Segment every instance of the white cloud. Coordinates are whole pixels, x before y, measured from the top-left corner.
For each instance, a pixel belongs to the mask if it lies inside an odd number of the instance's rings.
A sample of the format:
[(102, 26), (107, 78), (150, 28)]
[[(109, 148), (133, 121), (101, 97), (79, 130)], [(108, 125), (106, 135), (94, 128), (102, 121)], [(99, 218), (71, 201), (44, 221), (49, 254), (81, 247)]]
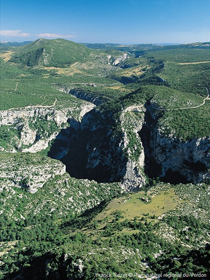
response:
[(11, 37), (29, 37), (30, 35), (29, 33), (25, 33), (21, 31), (23, 30), (0, 30), (0, 36)]
[(47, 38), (45, 37), (50, 38), (72, 38), (75, 36), (73, 35), (65, 35), (53, 33), (42, 33), (37, 35), (40, 37), (44, 37)]

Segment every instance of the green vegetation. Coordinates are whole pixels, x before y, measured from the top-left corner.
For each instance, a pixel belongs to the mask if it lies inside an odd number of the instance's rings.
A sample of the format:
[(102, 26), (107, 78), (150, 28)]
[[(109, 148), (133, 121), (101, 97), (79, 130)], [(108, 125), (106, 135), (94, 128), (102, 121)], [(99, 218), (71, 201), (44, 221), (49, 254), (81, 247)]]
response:
[[(121, 46), (121, 51), (128, 52), (128, 58), (117, 66), (112, 66), (107, 63), (107, 54), (114, 58), (121, 55), (119, 51), (108, 51), (92, 50), (80, 45), (64, 40), (47, 40), (41, 39), (30, 44), (20, 47), (11, 49), (10, 60), (1, 60), (1, 74), (3, 78), (0, 85), (1, 89), (0, 97), (1, 101), (1, 109), (5, 109), (35, 105), (52, 105), (57, 98), (56, 106), (78, 107), (80, 101), (58, 90), (65, 88), (83, 93), (94, 99), (98, 98), (109, 106), (113, 99), (113, 106), (122, 105), (126, 107), (134, 104), (138, 105), (143, 104), (149, 100), (158, 108), (166, 109), (158, 121), (165, 135), (171, 134), (185, 141), (194, 137), (203, 137), (209, 135), (209, 124), (208, 117), (209, 105), (208, 101), (202, 106), (196, 109), (190, 109), (203, 104), (203, 100), (207, 95), (209, 84), (209, 63), (207, 59), (209, 50), (204, 44), (168, 47), (153, 46)], [(31, 62), (30, 67), (18, 67), (19, 63), (27, 65), (28, 56), (33, 60), (33, 55), (30, 51), (35, 52), (43, 48), (46, 54), (41, 53), (37, 57), (41, 64)], [(52, 58), (47, 65), (43, 63), (44, 55)], [(189, 110), (178, 110), (176, 109), (189, 108)], [(138, 51), (143, 51), (139, 57)], [(54, 67), (42, 67), (46, 65)], [(175, 111), (168, 110), (175, 109)]]
[(81, 45), (78, 50), (78, 44), (66, 40), (60, 39), (54, 40), (52, 41), (44, 39), (40, 39), (25, 46), (19, 48), (17, 52), (14, 54), (10, 60), (11, 62), (20, 63), (25, 66), (25, 65), (30, 66), (42, 65), (51, 66), (62, 67), (67, 64), (68, 65), (80, 61), (85, 61), (90, 54), (90, 50), (85, 47)]
[(122, 221), (127, 219), (132, 220), (137, 216), (139, 220), (147, 216), (147, 221), (150, 216), (156, 215), (157, 217), (162, 215), (176, 208), (177, 204), (178, 197), (176, 197), (174, 193), (174, 189), (168, 189), (166, 186), (166, 191), (158, 192), (158, 186), (157, 186), (150, 191), (144, 192), (146, 191), (141, 191), (135, 194), (129, 195), (127, 197), (117, 198), (112, 201), (105, 209), (103, 212), (96, 217), (96, 220), (106, 219), (107, 216), (112, 216), (115, 211), (120, 211), (122, 214), (121, 222)]
[(55, 132), (61, 130), (56, 126), (55, 122), (49, 120), (43, 119), (39, 119), (37, 122), (37, 120), (33, 122), (32, 120), (29, 124), (29, 125), (32, 130), (36, 130), (37, 132), (37, 134), (42, 135), (42, 137), (48, 136), (48, 134), (52, 134), (50, 133)]
[(19, 137), (20, 136), (18, 130), (14, 127), (7, 128), (9, 127), (5, 125), (1, 125), (0, 128), (0, 146), (4, 148), (8, 147), (11, 144), (15, 145), (15, 139), (17, 140)]
[(209, 84), (210, 80), (209, 76), (210, 72), (210, 62), (209, 60), (206, 64), (202, 61), (194, 62), (189, 63), (181, 63), (169, 62), (165, 63), (165, 66), (163, 70), (161, 70), (160, 77), (167, 81), (170, 85), (170, 87), (180, 90), (184, 92), (189, 92), (193, 93), (197, 95), (200, 95), (205, 97), (207, 95), (206, 88)]
[[(110, 273), (109, 279), (118, 279), (120, 275), (131, 273), (133, 278), (139, 275), (174, 273), (202, 273), (207, 280), (210, 272), (209, 254), (209, 221), (210, 217), (209, 186), (203, 183), (197, 185), (189, 184), (179, 184), (175, 186), (159, 182), (159, 178), (148, 178), (149, 185), (135, 193), (123, 194), (119, 183), (98, 183), (94, 180), (78, 179), (69, 176), (62, 163), (47, 156), (56, 140), (48, 140), (54, 132), (58, 133), (58, 140), (75, 144), (75, 149), (66, 154), (66, 158), (78, 156), (73, 163), (76, 170), (77, 164), (90, 148), (92, 157), (96, 159), (96, 172), (101, 169), (97, 161), (108, 160), (107, 169), (98, 175), (124, 177), (110, 171), (109, 162), (113, 152), (113, 169), (119, 171), (118, 164), (122, 160), (122, 174), (128, 160), (137, 164), (143, 147), (140, 143), (140, 131), (146, 122), (151, 122), (151, 127), (158, 130), (162, 136), (182, 142), (194, 139), (210, 137), (210, 105), (209, 101), (210, 69), (209, 48), (207, 44), (196, 44), (177, 46), (136, 45), (128, 46), (104, 44), (86, 45), (92, 49), (63, 39), (53, 40), (40, 39), (34, 42), (20, 46), (1, 44), (0, 69), (0, 110), (1, 115), (0, 138), (0, 200), (0, 258), (0, 279), (14, 279), (18, 277), (25, 279), (100, 279), (102, 274)], [(40, 139), (49, 141), (48, 147), (36, 154), (19, 152), (37, 143)], [(87, 114), (81, 123), (82, 116), (94, 107), (86, 101), (100, 100), (93, 114)], [(30, 131), (35, 132), (31, 143), (26, 136), (23, 142), (22, 134)], [(86, 162), (82, 162), (82, 169), (76, 172), (82, 173)], [(78, 128), (78, 132), (72, 139), (69, 131), (73, 134)], [(75, 92), (79, 93), (81, 98), (76, 98)], [(32, 113), (26, 116), (20, 111)], [(92, 125), (86, 129), (88, 120)], [(97, 154), (101, 148), (101, 154)]]
[[(183, 141), (191, 140), (199, 137), (203, 137), (210, 136), (210, 120), (208, 116), (210, 115), (210, 104), (208, 100), (205, 105), (201, 107), (193, 109), (182, 110), (168, 111), (164, 111), (164, 118), (159, 120), (158, 124), (160, 129), (164, 135), (172, 135)], [(164, 121), (164, 126), (162, 125)]]
[[(41, 215), (28, 212), (24, 219), (13, 220), (1, 219), (1, 225), (3, 229), (1, 233), (1, 255), (3, 263), (2, 278), (6, 275), (13, 278), (20, 273), (23, 278), (35, 277), (51, 279), (57, 274), (76, 279), (82, 278), (87, 279), (98, 279), (97, 274), (110, 273), (112, 279), (117, 279), (113, 274), (137, 273), (141, 275), (152, 273), (200, 273), (207, 274), (209, 270), (209, 247), (204, 247), (203, 242), (209, 241), (209, 237), (204, 233), (210, 230), (208, 222), (201, 222), (199, 218), (195, 216), (199, 209), (199, 203), (194, 203), (193, 198), (196, 193), (186, 191), (189, 186), (181, 185), (174, 187), (162, 184), (141, 192), (120, 197), (108, 204), (105, 202), (79, 216), (70, 211), (59, 215), (56, 210), (50, 212), (44, 207)], [(40, 197), (41, 193), (36, 194), (34, 202), (28, 203), (29, 194), (19, 190), (13, 198), (17, 200), (18, 196), (22, 195), (22, 202), (17, 206), (15, 211), (20, 213), (27, 212), (27, 204), (36, 203), (36, 197)], [(193, 205), (193, 211), (179, 216), (179, 209), (189, 203)], [(1, 197), (5, 200), (9, 193), (3, 191)], [(168, 227), (167, 233), (170, 237), (166, 240), (164, 227)], [(149, 196), (152, 200), (148, 203), (145, 202), (145, 196)], [(201, 188), (206, 195), (207, 186), (203, 185)], [(47, 263), (48, 272), (46, 276), (46, 266), (42, 263)], [(187, 201), (183, 192), (188, 194)], [(181, 239), (181, 243), (176, 241)], [(79, 264), (83, 266), (79, 269)], [(52, 193), (54, 197), (56, 192)]]

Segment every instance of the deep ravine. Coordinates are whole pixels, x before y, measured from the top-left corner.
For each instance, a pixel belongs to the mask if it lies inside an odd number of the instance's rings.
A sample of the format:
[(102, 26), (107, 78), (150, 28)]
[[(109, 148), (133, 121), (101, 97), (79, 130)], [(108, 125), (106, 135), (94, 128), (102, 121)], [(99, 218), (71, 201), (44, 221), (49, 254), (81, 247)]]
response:
[[(144, 114), (143, 121), (140, 116), (138, 121), (135, 118), (135, 128), (131, 126), (125, 128), (126, 120), (119, 122), (119, 114), (117, 121), (112, 113), (104, 112), (100, 111), (97, 107), (84, 115), (82, 121), (69, 120), (71, 127), (61, 131), (58, 135), (49, 153), (49, 157), (60, 159), (66, 166), (67, 172), (74, 178), (94, 180), (98, 182), (123, 182), (127, 191), (141, 188), (146, 183), (145, 176), (154, 179), (158, 178), (163, 181), (168, 182), (173, 184), (190, 182), (197, 183), (204, 181), (209, 172), (210, 166), (210, 141), (208, 138), (202, 139), (194, 139), (184, 142), (174, 137), (166, 136), (162, 135), (158, 129), (157, 123), (158, 119), (162, 117), (163, 112), (161, 111), (154, 113), (154, 109), (149, 100), (138, 113)], [(127, 123), (131, 122), (134, 114), (138, 106), (133, 106), (133, 111), (126, 110), (122, 117), (127, 117)], [(133, 138), (128, 138), (131, 133)], [(139, 155), (135, 155), (139, 149)], [(119, 130), (119, 123), (121, 126)]]

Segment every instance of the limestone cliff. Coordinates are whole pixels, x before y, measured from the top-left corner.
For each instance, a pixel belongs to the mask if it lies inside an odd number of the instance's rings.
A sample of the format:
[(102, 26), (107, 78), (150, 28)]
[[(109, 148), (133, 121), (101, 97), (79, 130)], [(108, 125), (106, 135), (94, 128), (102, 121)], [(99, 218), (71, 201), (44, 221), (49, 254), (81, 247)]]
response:
[(157, 123), (158, 115), (151, 106), (147, 106), (147, 109), (145, 117), (145, 121), (143, 129), (140, 133), (144, 144), (145, 155), (146, 173), (151, 177), (159, 177), (168, 182), (175, 183), (183, 182), (184, 183), (188, 182), (197, 183), (204, 181), (210, 170), (210, 138), (206, 137), (202, 138), (196, 138), (184, 141), (171, 135), (166, 136), (163, 132), (164, 129), (158, 128)]
[[(192, 139), (185, 142), (171, 135), (166, 136), (157, 125), (158, 118), (162, 117), (149, 103), (132, 105), (125, 108), (114, 110), (107, 109), (85, 102), (77, 111), (76, 116), (73, 108), (55, 108), (51, 106), (30, 107), (0, 111), (0, 123), (6, 132), (12, 129), (17, 132), (11, 135), (6, 147), (1, 147), (2, 151), (35, 153), (47, 148), (50, 141), (54, 140), (48, 155), (53, 158), (60, 159), (66, 166), (67, 171), (73, 178), (94, 180), (101, 183), (120, 182), (124, 191), (137, 190), (146, 184), (146, 175), (151, 178), (159, 178), (170, 183), (189, 182), (198, 183), (204, 181), (210, 172), (210, 139), (206, 137), (198, 139)], [(22, 179), (11, 172), (12, 176), (21, 180), (25, 178), (30, 182), (31, 190), (36, 189), (23, 171)], [(39, 184), (39, 179), (35, 178), (36, 184), (43, 186), (44, 182)], [(37, 166), (34, 173), (39, 173)], [(1, 178), (7, 178), (6, 174)]]
[(146, 180), (145, 179), (144, 169), (145, 159), (144, 149), (142, 143), (141, 139), (138, 133), (142, 128), (144, 121), (144, 117), (145, 109), (142, 105), (136, 106), (138, 105), (128, 106), (125, 110), (123, 110), (120, 116), (121, 127), (123, 132), (123, 137), (121, 143), (122, 148), (126, 153), (128, 157), (128, 160), (126, 164), (126, 171), (122, 181), (122, 188), (126, 191), (135, 190), (140, 188), (145, 185)]
[(67, 170), (71, 176), (79, 178), (86, 178), (100, 182), (121, 182), (121, 186), (124, 191), (135, 190), (140, 188), (145, 184), (144, 167), (144, 151), (138, 131), (141, 130), (144, 120), (144, 113), (145, 109), (141, 106), (132, 106), (124, 110), (115, 113), (108, 111), (102, 111), (96, 108), (85, 115), (80, 123), (70, 129), (69, 146), (67, 154), (61, 158), (62, 162), (67, 165)]
[(60, 161), (51, 159), (44, 156), (38, 155), (16, 154), (4, 154), (0, 162), (0, 166), (1, 192), (4, 187), (21, 187), (31, 193), (34, 193), (46, 183), (49, 179), (53, 178), (57, 175), (63, 175), (66, 171), (66, 167)]
[(150, 156), (153, 158), (160, 167), (160, 172), (159, 177), (163, 178), (174, 183), (178, 183), (180, 181), (187, 182), (198, 183), (203, 181), (210, 170), (210, 138), (204, 138), (194, 139), (184, 142), (181, 141), (175, 138), (165, 137), (160, 134), (158, 129), (150, 141), (150, 145), (152, 152)]
[[(76, 108), (72, 107), (66, 108), (57, 108), (53, 106), (30, 106), (22, 108), (17, 108), (6, 110), (0, 110), (0, 128), (6, 130), (8, 136), (7, 142), (2, 146), (0, 145), (0, 151), (14, 152), (18, 151), (34, 153), (41, 151), (47, 148), (50, 141), (56, 138), (59, 133), (61, 129), (69, 126), (69, 120), (73, 118), (73, 119), (80, 120), (83, 116), (85, 114), (95, 106), (92, 103), (84, 102), (80, 107)], [(10, 131), (15, 131), (15, 133), (11, 134)]]
[[(122, 189), (126, 191), (136, 190), (145, 185), (146, 181), (145, 173), (150, 178), (160, 177), (162, 180), (173, 183), (186, 182), (198, 183), (205, 180), (210, 168), (210, 154), (209, 156), (210, 143), (209, 138), (198, 139), (194, 139), (184, 142), (172, 136), (165, 136), (158, 128), (157, 121), (161, 116), (156, 112), (152, 106), (138, 104), (126, 107), (116, 111), (102, 110), (98, 107), (84, 115), (83, 119), (79, 122), (73, 122), (67, 134), (59, 135), (57, 138), (68, 142), (65, 152), (51, 154), (52, 157), (59, 158), (67, 166), (67, 170), (71, 176), (81, 179), (86, 178), (100, 182), (121, 182)], [(56, 146), (60, 145), (58, 140)], [(54, 150), (58, 149), (55, 146)]]

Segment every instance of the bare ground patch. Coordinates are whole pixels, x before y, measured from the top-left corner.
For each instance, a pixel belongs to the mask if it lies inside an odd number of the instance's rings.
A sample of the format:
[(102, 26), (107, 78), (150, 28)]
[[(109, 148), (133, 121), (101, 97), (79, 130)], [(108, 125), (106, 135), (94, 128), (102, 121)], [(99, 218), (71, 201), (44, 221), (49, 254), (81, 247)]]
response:
[(9, 61), (13, 53), (12, 51), (7, 51), (9, 52), (2, 53), (0, 54), (0, 58), (2, 58), (5, 62)]
[(199, 61), (197, 62), (192, 62), (182, 63), (178, 63), (178, 65), (192, 65), (201, 64), (210, 63), (210, 61)]

